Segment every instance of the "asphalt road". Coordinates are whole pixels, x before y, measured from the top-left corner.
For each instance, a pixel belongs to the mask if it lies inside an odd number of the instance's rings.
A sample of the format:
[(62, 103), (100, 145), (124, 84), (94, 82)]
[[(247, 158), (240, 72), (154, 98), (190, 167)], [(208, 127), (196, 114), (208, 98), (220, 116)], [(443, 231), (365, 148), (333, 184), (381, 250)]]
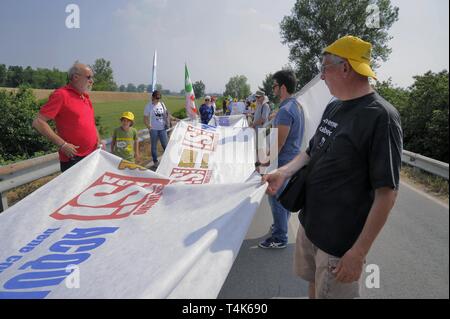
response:
[[(397, 201), (385, 226), (375, 242), (367, 258), (367, 265), (374, 264), (378, 266), (380, 277), (380, 288), (367, 288), (365, 282), (368, 276), (373, 276), (372, 272), (364, 272), (361, 291), (361, 298), (449, 298), (449, 207), (407, 184), (402, 183)], [(292, 214), (289, 225), (289, 243), (286, 249), (270, 250), (258, 248), (257, 244), (268, 235), (272, 219), (269, 205), (266, 197), (257, 212), (230, 272), (217, 298), (253, 298), (257, 299), (274, 298), (307, 298), (307, 283), (292, 273), (292, 262), (298, 221), (297, 214)]]

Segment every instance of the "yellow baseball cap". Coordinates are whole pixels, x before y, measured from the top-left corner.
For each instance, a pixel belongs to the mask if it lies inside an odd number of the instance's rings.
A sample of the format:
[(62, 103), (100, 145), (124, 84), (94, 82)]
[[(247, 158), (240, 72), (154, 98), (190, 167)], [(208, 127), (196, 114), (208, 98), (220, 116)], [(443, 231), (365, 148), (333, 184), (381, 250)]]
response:
[(124, 118), (130, 120), (130, 121), (134, 121), (134, 117), (135, 118), (133, 113), (131, 112), (123, 112), (123, 113), (120, 119)]
[(371, 51), (372, 47), (371, 43), (364, 41), (357, 37), (348, 35), (340, 38), (330, 45), (322, 51), (333, 54), (340, 57), (348, 59), (349, 63), (356, 72), (364, 76), (371, 77), (377, 79), (375, 74), (370, 66)]

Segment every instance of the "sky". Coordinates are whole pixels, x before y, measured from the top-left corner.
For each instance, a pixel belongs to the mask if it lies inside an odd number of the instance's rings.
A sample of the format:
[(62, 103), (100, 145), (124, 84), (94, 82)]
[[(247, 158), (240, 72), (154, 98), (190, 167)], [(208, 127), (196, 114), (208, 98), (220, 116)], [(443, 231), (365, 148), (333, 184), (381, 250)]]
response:
[[(253, 92), (260, 86), (266, 75), (274, 72), (289, 64), (287, 46), (282, 44), (279, 25), (284, 16), (289, 15), (296, 0), (78, 0), (0, 0), (0, 64), (50, 68), (69, 69), (75, 59), (91, 65), (98, 57), (111, 61), (115, 81), (119, 84), (151, 84), (153, 52), (158, 51), (157, 79), (162, 88), (177, 92), (184, 88), (184, 62), (188, 65), (192, 81), (202, 80), (206, 87), (206, 92), (222, 93), (228, 80), (234, 75), (245, 75)], [(406, 88), (413, 83), (413, 76), (423, 74), (429, 70), (436, 72), (449, 68), (449, 0), (392, 0), (393, 5), (399, 7), (399, 19), (388, 32), (393, 38), (389, 43), (392, 53), (376, 72), (380, 81), (390, 78), (395, 85)], [(80, 11), (80, 28), (66, 28), (66, 6), (70, 4), (76, 4)]]

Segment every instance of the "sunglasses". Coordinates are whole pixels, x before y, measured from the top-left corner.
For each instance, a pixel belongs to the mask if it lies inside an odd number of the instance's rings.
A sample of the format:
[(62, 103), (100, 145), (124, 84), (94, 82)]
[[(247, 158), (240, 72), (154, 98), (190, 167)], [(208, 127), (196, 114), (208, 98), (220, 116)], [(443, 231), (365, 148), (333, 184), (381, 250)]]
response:
[(87, 80), (93, 80), (94, 79), (93, 75), (86, 76), (86, 75), (81, 74), (77, 73), (77, 75), (85, 77)]

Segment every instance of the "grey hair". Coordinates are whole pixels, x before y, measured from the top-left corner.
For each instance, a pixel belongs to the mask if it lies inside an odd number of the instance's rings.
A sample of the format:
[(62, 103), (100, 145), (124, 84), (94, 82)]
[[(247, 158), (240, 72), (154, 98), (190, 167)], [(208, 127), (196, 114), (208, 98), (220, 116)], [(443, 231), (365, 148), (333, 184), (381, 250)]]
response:
[(68, 76), (69, 80), (72, 80), (73, 76), (79, 72), (79, 61), (75, 61), (73, 65), (71, 67), (68, 72)]
[(68, 76), (69, 80), (73, 80), (72, 79), (75, 74), (79, 74), (82, 68), (88, 67), (90, 70), (90, 67), (85, 65), (81, 63), (77, 60), (78, 61), (75, 61), (71, 68), (70, 68), (68, 72)]

